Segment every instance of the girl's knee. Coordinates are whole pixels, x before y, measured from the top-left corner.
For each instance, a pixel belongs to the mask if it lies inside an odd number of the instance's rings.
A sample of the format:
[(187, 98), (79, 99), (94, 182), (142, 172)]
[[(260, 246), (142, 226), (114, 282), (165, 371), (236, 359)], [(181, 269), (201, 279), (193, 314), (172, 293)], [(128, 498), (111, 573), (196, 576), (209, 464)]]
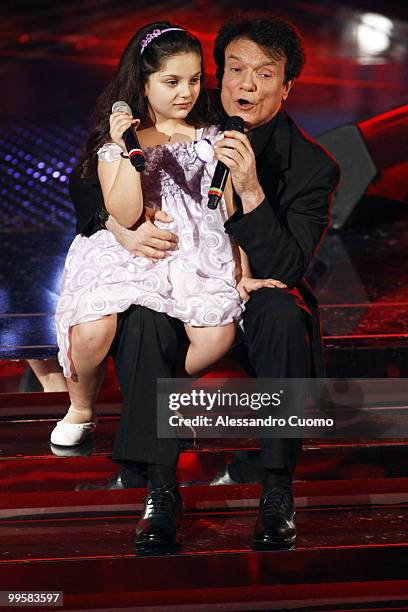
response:
[(115, 334), (116, 326), (116, 322), (106, 316), (105, 318), (76, 325), (72, 328), (72, 343), (76, 350), (86, 351), (93, 350), (97, 351), (99, 349), (104, 347), (109, 343), (111, 343)]
[(187, 325), (185, 326), (188, 337), (192, 346), (200, 349), (204, 348), (209, 351), (219, 352), (228, 350), (234, 341), (235, 337), (235, 324), (231, 323), (224, 326), (199, 328), (190, 327)]

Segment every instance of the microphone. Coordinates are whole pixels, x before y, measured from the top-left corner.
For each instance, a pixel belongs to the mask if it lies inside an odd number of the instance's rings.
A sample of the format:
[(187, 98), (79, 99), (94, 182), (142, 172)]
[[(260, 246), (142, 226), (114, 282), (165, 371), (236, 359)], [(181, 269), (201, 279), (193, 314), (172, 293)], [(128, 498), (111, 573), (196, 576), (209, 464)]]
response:
[[(230, 171), (224, 163), (218, 160), (210, 188), (208, 192), (209, 197), (207, 206), (211, 209), (216, 209), (223, 195), (227, 179)], [(238, 116), (230, 116), (227, 120), (223, 130), (235, 130), (244, 133), (244, 120)]]
[[(144, 154), (140, 146), (137, 136), (131, 126), (124, 132), (123, 137), (129, 156), (131, 163), (138, 172), (141, 172), (145, 170), (145, 159)], [(128, 104), (124, 101), (116, 101), (112, 107), (112, 112), (123, 112), (132, 116), (132, 111)]]

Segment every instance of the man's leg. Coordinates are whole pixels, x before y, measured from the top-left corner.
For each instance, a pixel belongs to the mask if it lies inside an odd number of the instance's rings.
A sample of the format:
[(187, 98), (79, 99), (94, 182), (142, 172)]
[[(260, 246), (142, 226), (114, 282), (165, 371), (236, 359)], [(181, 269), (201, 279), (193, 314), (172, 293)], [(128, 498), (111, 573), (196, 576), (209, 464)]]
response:
[(140, 306), (134, 306), (121, 316), (118, 323), (118, 332), (112, 351), (116, 370), (123, 397), (123, 409), (113, 451), (113, 459), (125, 465), (122, 479), (124, 483), (138, 482), (138, 477), (147, 475), (148, 492), (142, 517), (136, 528), (136, 546), (148, 549), (156, 548), (171, 549), (180, 545), (180, 526), (182, 511), (181, 498), (177, 488), (176, 471), (179, 449), (178, 438), (164, 439), (157, 439), (157, 378), (172, 378), (176, 362), (178, 343), (176, 329), (176, 321), (165, 315)]
[[(304, 379), (310, 376), (311, 355), (308, 325), (310, 316), (300, 296), (286, 291), (269, 289), (261, 289), (249, 301), (245, 315), (245, 344), (248, 350), (248, 357), (258, 378), (291, 378)], [(284, 470), (291, 475), (294, 471), (302, 443), (302, 439), (286, 438), (268, 438), (261, 440), (261, 467), (269, 469)], [(291, 414), (302, 416), (303, 406), (302, 398), (295, 398), (294, 405), (290, 406)]]
[[(241, 347), (240, 358), (249, 374), (261, 378), (307, 378), (310, 374), (310, 350), (309, 333), (311, 322), (307, 309), (299, 295), (280, 290), (262, 289), (252, 294), (244, 312), (245, 333), (244, 342), (246, 347)], [(234, 481), (241, 482), (262, 481), (264, 475), (263, 468), (275, 470), (285, 470), (289, 475), (293, 474), (302, 443), (302, 439), (264, 439), (260, 440), (261, 452), (241, 451), (234, 454), (232, 463), (229, 467), (229, 474)], [(299, 402), (291, 407), (291, 413), (302, 415), (303, 404)]]
[(147, 308), (134, 305), (119, 318), (117, 335), (112, 349), (115, 367), (123, 397), (123, 408), (113, 450), (113, 460), (125, 463), (129, 466), (130, 462), (161, 465), (175, 469), (178, 457), (178, 439), (157, 439), (156, 411), (157, 399), (157, 378), (172, 378), (177, 357), (178, 342), (174, 320), (162, 313), (158, 313)]
[[(245, 331), (244, 341), (248, 351), (248, 358), (258, 378), (292, 378), (303, 379), (310, 376), (311, 353), (308, 329), (310, 315), (298, 293), (274, 289), (261, 289), (251, 296), (246, 308), (244, 321)], [(295, 541), (294, 508), (292, 490), (292, 477), (302, 445), (302, 439), (286, 438), (265, 438), (260, 440), (261, 452), (259, 457), (254, 459), (258, 468), (258, 474), (262, 476), (263, 492), (255, 534), (254, 544), (256, 548), (271, 548), (292, 547)], [(287, 389), (292, 398), (289, 408), (291, 414), (301, 416), (304, 408), (303, 395), (296, 387)], [(234, 478), (233, 466), (230, 477)]]

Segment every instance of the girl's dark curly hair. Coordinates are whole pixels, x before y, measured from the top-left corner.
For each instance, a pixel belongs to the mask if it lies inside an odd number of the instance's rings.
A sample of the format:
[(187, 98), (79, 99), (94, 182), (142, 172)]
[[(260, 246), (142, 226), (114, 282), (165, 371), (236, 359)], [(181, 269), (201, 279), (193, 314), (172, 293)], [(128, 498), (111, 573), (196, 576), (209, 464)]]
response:
[(246, 38), (261, 46), (274, 60), (285, 58), (285, 83), (299, 76), (305, 61), (305, 54), (301, 35), (295, 26), (286, 20), (268, 14), (261, 16), (251, 17), (247, 15), (236, 17), (227, 22), (221, 27), (215, 40), (214, 55), (216, 66), (216, 76), (220, 89), (224, 72), (226, 47), (235, 39)]
[(147, 103), (144, 93), (144, 88), (148, 78), (151, 74), (158, 71), (166, 60), (172, 56), (184, 53), (195, 53), (200, 57), (202, 72), (200, 93), (194, 106), (186, 118), (188, 124), (199, 127), (210, 124), (210, 115), (207, 91), (206, 91), (202, 48), (199, 39), (184, 29), (168, 32), (153, 39), (145, 48), (141, 56), (141, 43), (147, 35), (157, 29), (176, 28), (181, 27), (167, 21), (151, 23), (139, 29), (129, 42), (121, 58), (114, 77), (99, 97), (92, 115), (91, 124), (91, 130), (86, 144), (85, 151), (79, 163), (82, 178), (96, 175), (97, 159), (97, 151), (102, 145), (110, 140), (109, 118), (112, 105), (116, 100), (123, 100), (127, 102), (133, 111), (133, 117), (141, 119), (141, 128), (151, 125), (151, 120)]

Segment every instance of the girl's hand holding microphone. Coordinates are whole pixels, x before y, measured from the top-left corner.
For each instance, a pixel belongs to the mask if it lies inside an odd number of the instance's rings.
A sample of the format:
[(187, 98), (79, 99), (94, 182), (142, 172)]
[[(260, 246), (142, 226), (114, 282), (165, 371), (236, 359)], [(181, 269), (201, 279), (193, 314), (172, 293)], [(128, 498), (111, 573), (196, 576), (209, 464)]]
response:
[(140, 119), (135, 119), (130, 115), (124, 112), (113, 112), (110, 116), (110, 135), (113, 142), (117, 144), (122, 149), (125, 154), (127, 154), (126, 146), (123, 138), (123, 134), (133, 125), (135, 130), (139, 127), (140, 123)]
[(124, 153), (127, 151), (130, 155), (124, 157), (129, 157), (132, 165), (137, 172), (143, 172), (145, 168), (145, 162), (144, 155), (139, 143), (135, 130), (140, 124), (140, 119), (133, 119), (131, 107), (123, 100), (114, 103), (112, 107), (112, 112), (110, 116), (110, 134), (113, 141), (121, 147)]

